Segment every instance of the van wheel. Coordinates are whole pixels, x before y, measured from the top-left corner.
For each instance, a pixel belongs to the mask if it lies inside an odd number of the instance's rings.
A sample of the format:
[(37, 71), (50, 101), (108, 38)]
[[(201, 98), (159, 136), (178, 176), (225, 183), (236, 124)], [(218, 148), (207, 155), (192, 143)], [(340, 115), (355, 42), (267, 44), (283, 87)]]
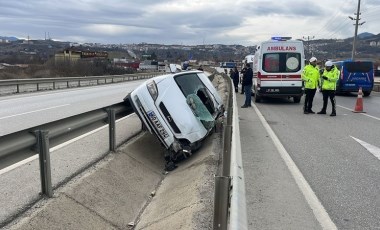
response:
[(366, 97), (370, 95), (371, 93), (371, 91), (364, 91), (363, 93), (364, 97)]
[(300, 103), (301, 99), (301, 97), (300, 96), (297, 96), (293, 97), (294, 104), (295, 103)]

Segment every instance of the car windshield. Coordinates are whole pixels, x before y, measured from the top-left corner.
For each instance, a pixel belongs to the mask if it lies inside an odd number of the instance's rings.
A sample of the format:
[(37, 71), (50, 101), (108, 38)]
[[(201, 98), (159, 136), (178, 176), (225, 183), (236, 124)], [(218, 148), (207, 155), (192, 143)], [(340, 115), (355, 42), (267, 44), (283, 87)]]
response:
[(188, 103), (192, 109), (194, 113), (202, 122), (206, 129), (208, 129), (214, 125), (214, 120), (212, 116), (215, 112), (215, 108), (212, 99), (211, 99), (207, 89), (196, 73), (192, 74), (181, 75), (174, 78), (185, 97)]
[(182, 75), (175, 77), (175, 80), (177, 84), (180, 88), (186, 98), (189, 94), (193, 94), (196, 93), (199, 88), (203, 88), (205, 87), (197, 75), (197, 74), (193, 73), (195, 74), (190, 74)]

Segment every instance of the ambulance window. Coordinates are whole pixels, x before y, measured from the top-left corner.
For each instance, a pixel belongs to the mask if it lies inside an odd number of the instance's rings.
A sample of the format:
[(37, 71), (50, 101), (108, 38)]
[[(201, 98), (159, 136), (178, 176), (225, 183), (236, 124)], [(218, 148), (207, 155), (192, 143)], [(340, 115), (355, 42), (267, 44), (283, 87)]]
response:
[(290, 72), (297, 71), (300, 69), (300, 55), (296, 53), (290, 53), (286, 54), (286, 72)]
[(271, 53), (267, 54), (264, 54), (263, 60), (263, 70), (270, 73), (279, 72), (298, 72), (301, 68), (301, 55), (298, 53)]
[(269, 72), (279, 72), (279, 65), (280, 55), (278, 54), (265, 54), (264, 57), (264, 63), (263, 61), (264, 68), (263, 66), (264, 71)]

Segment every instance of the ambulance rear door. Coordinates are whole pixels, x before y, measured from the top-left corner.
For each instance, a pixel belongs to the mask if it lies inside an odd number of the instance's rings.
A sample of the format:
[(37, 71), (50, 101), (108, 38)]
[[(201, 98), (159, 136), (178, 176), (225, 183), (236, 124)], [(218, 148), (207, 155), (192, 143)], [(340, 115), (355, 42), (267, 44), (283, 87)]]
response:
[(261, 67), (257, 77), (260, 79), (261, 90), (260, 90), (263, 95), (277, 97), (288, 96), (301, 97), (303, 92), (301, 75), (304, 64), (304, 56), (303, 43), (300, 41), (272, 41), (263, 43), (262, 44), (261, 50), (262, 54)]

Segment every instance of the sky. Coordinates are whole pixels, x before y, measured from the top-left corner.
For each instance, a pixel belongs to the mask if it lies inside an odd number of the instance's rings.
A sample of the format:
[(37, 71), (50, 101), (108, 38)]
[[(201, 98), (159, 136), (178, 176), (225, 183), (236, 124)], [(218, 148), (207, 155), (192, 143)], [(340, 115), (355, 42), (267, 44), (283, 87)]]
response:
[[(248, 46), (254, 45), (273, 36), (289, 36), (295, 39), (335, 39), (353, 37), (355, 28), (354, 23), (348, 16), (355, 17), (359, 0), (274, 0), (270, 1), (264, 0), (142, 0), (6, 0), (0, 0), (0, 36), (14, 36), (18, 38), (41, 39), (50, 38), (54, 40), (87, 43), (117, 44), (150, 43), (170, 45), (174, 44), (185, 45), (220, 44), (232, 45), (237, 44)], [(358, 28), (358, 33), (367, 32), (375, 34), (380, 34), (380, 0), (361, 0), (360, 13), (360, 22), (366, 22)]]

